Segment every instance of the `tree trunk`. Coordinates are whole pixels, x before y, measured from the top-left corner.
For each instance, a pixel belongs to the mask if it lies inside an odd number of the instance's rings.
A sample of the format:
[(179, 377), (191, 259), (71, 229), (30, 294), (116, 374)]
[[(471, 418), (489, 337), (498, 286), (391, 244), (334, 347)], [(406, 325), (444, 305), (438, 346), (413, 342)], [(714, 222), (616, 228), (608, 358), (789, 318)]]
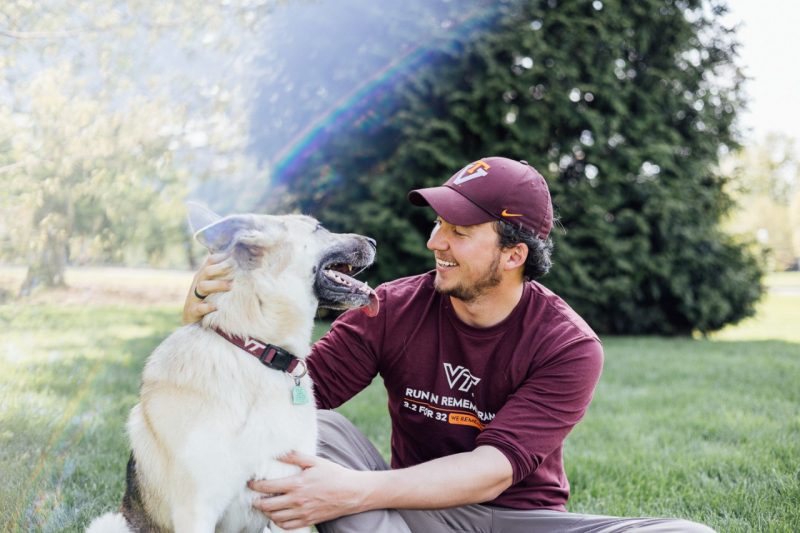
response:
[(39, 239), (34, 243), (25, 280), (19, 290), (19, 296), (27, 296), (38, 287), (65, 287), (65, 280), (64, 276), (68, 255), (68, 248), (65, 231), (57, 225), (43, 224)]
[(193, 252), (193, 248), (194, 240), (192, 236), (187, 232), (182, 240), (182, 245), (184, 250), (187, 263), (190, 269), (194, 271), (197, 270), (199, 265), (194, 253)]

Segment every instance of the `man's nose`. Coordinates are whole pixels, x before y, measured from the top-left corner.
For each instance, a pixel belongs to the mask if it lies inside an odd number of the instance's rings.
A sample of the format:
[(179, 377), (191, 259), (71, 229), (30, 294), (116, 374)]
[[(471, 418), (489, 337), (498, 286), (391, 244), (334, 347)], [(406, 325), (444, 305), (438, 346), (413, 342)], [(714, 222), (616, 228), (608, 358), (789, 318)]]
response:
[(437, 225), (433, 229), (429, 238), (426, 245), (429, 250), (442, 250), (446, 249), (446, 239), (443, 238), (441, 234), (441, 226)]

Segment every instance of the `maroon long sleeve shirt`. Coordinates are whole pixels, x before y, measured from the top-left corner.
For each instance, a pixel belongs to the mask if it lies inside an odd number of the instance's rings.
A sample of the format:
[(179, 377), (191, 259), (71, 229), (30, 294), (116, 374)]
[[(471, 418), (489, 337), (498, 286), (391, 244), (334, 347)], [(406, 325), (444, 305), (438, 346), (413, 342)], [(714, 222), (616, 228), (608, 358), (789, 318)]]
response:
[(593, 331), (562, 299), (535, 281), (525, 283), (522, 298), (508, 317), (495, 326), (477, 329), (459, 320), (448, 297), (434, 291), (433, 272), (384, 284), (376, 290), (381, 300), (380, 313), (373, 319), (358, 311), (345, 312), (315, 345), (308, 361), (319, 408), (335, 408), (351, 398), (380, 374), (387, 390), (392, 427), (392, 466), (400, 469), (454, 453), (467, 452), (481, 445), (492, 445), (505, 455), (513, 467), (513, 485), (489, 504), (510, 508), (564, 510), (570, 489), (562, 463), (562, 448), (565, 437), (585, 413), (602, 370), (602, 345)]

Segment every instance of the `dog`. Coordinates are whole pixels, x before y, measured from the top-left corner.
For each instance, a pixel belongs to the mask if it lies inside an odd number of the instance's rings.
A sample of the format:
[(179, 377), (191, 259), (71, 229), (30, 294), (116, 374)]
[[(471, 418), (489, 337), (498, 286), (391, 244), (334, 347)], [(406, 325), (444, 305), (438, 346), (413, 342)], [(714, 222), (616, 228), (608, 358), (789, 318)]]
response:
[(189, 218), (196, 239), (212, 253), (228, 252), (235, 261), (232, 290), (207, 296), (218, 310), (205, 316), (200, 323), (184, 326), (165, 339), (148, 358), (143, 373), (139, 402), (131, 411), (127, 425), (132, 451), (127, 468), (127, 485), (120, 512), (103, 515), (92, 522), (87, 532), (229, 532), (284, 531), (251, 506), (259, 495), (245, 486), (249, 480), (281, 477), (298, 473), (299, 467), (282, 463), (277, 459), (291, 450), (315, 454), (317, 431), (312, 385), (303, 360), (309, 354), (314, 317), (318, 307), (342, 310), (359, 307), (372, 316), (377, 313), (378, 299), (373, 289), (351, 277), (374, 262), (376, 241), (360, 235), (331, 233), (312, 217), (301, 215), (233, 215), (222, 218), (198, 205), (190, 205)]

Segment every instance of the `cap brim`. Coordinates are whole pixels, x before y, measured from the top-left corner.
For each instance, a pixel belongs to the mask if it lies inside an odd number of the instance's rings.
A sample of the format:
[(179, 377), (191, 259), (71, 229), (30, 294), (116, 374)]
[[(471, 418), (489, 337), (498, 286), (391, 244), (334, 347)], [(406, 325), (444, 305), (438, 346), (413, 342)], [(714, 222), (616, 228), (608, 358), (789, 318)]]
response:
[(411, 203), (418, 206), (429, 206), (448, 223), (460, 226), (466, 226), (484, 223), (495, 219), (495, 217), (482, 209), (461, 194), (449, 187), (443, 186), (414, 190), (408, 194), (408, 198)]

